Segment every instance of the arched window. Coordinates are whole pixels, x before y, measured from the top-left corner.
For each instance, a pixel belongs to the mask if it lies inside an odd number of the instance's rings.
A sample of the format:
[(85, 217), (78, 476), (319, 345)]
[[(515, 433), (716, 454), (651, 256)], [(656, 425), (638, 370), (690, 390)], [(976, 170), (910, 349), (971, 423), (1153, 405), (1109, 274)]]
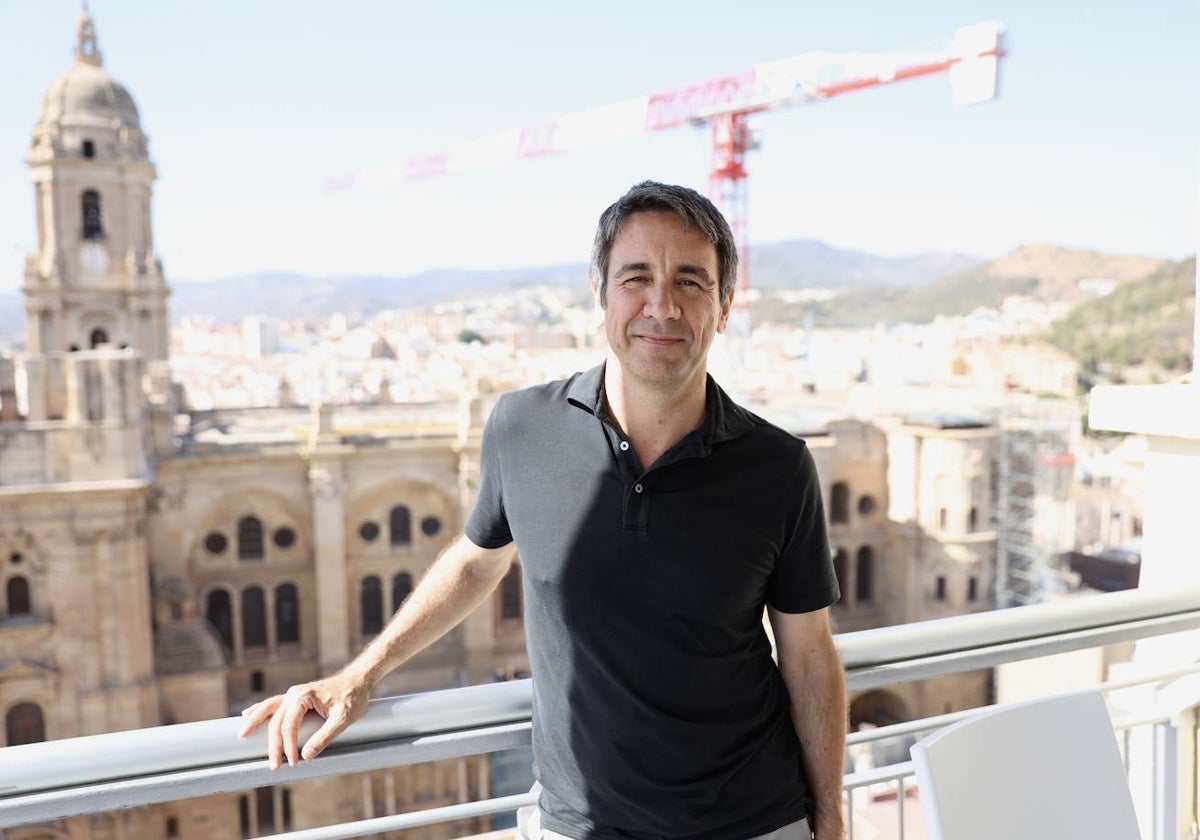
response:
[(411, 594), (413, 587), (412, 576), (407, 573), (399, 573), (392, 578), (392, 604), (393, 612), (397, 611), (407, 597)]
[(501, 618), (506, 619), (518, 619), (522, 618), (521, 570), (519, 564), (514, 562), (503, 579), (501, 585)]
[(404, 506), (396, 506), (389, 512), (389, 532), (390, 546), (410, 545), (412, 540), (411, 529), (411, 517), (409, 509)]
[(208, 594), (206, 601), (206, 618), (213, 627), (222, 641), (227, 652), (233, 649), (233, 635), (231, 601), (229, 592), (224, 589), (215, 589)]
[(238, 524), (238, 557), (243, 560), (263, 558), (263, 528), (261, 520), (253, 516), (248, 516), (241, 519)]
[(103, 232), (100, 193), (95, 190), (85, 190), (81, 197), (82, 225), (82, 239), (98, 239), (103, 237)]
[(110, 339), (105, 329), (98, 327), (93, 329), (90, 335), (90, 347), (94, 349), (101, 345), (110, 343)]
[(830, 523), (846, 523), (849, 519), (849, 508), (850, 494), (848, 485), (844, 482), (836, 482), (831, 486)]
[(11, 616), (26, 615), (30, 614), (32, 609), (29, 582), (20, 574), (9, 578), (6, 587), (6, 594), (7, 614)]
[(5, 722), (7, 745), (11, 746), (43, 742), (45, 738), (44, 716), (39, 706), (33, 703), (26, 702), (15, 705), (6, 713)]
[(863, 546), (857, 551), (856, 559), (855, 602), (870, 603), (873, 598), (873, 549), (869, 546)]
[(833, 562), (834, 571), (840, 594), (839, 602), (847, 602), (846, 580), (847, 564), (847, 555), (844, 549), (839, 548), (834, 555)]
[(265, 647), (267, 643), (265, 599), (264, 592), (261, 587), (253, 586), (244, 590), (242, 594), (242, 622), (243, 644), (245, 648), (258, 647)]
[(362, 633), (364, 637), (377, 635), (383, 628), (383, 606), (382, 587), (380, 578), (372, 575), (365, 578), (362, 583), (361, 596)]
[(298, 591), (296, 585), (290, 584), (280, 584), (275, 591), (276, 642), (280, 644), (300, 642)]

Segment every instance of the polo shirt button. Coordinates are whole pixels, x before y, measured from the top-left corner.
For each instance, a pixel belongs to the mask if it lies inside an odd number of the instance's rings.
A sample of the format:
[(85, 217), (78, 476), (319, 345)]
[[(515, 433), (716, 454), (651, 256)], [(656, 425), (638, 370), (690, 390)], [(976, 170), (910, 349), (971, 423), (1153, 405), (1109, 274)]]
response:
[(640, 484), (635, 484), (634, 489), (636, 493), (640, 494), (643, 492), (643, 488), (642, 484), (638, 483)]
[(628, 441), (622, 440), (619, 445), (619, 447), (622, 451), (626, 451), (629, 449), (629, 445)]

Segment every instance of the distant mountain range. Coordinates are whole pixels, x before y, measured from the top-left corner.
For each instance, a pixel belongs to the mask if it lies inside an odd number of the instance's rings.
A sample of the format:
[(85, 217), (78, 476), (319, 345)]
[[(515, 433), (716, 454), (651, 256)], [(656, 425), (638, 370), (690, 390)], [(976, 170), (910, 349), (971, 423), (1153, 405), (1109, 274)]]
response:
[[(581, 299), (588, 295), (589, 283), (586, 263), (488, 271), (440, 269), (404, 276), (341, 276), (317, 277), (296, 273), (272, 272), (238, 276), (207, 282), (172, 281), (171, 314), (173, 322), (185, 316), (208, 315), (220, 321), (236, 322), (246, 315), (269, 314), (285, 319), (302, 318), (317, 319), (338, 311), (351, 316), (365, 316), (385, 309), (421, 305), (535, 285), (578, 290)], [(928, 254), (895, 258), (836, 248), (813, 239), (755, 245), (751, 256), (754, 287), (764, 291), (821, 287), (841, 290), (863, 288), (911, 289), (978, 264), (979, 259), (959, 254)], [(0, 295), (0, 340), (13, 340), (23, 332), (24, 321), (20, 295)]]
[[(895, 258), (836, 248), (810, 239), (756, 245), (751, 256), (753, 287), (763, 293), (751, 310), (755, 322), (811, 323), (830, 326), (861, 326), (884, 322), (926, 323), (937, 317), (967, 314), (979, 307), (998, 307), (1008, 295), (1019, 293), (1047, 302), (1064, 302), (1074, 307), (1046, 338), (1079, 360), (1085, 381), (1112, 378), (1127, 366), (1141, 366), (1171, 375), (1188, 369), (1194, 313), (1194, 259), (1180, 262), (1037, 245), (1022, 247), (996, 260), (983, 261), (965, 255), (937, 253)], [(247, 315), (268, 314), (285, 319), (319, 319), (337, 311), (356, 318), (390, 308), (409, 307), (539, 285), (575, 290), (583, 301), (588, 295), (587, 266), (582, 263), (535, 268), (482, 271), (440, 269), (409, 276), (315, 277), (289, 273), (263, 273), (201, 283), (173, 282), (172, 319), (204, 315), (234, 323)], [(24, 327), (20, 295), (0, 295), (0, 344), (18, 341)], [(833, 294), (799, 302), (777, 292), (824, 288)], [(1113, 291), (1097, 298), (1106, 286)]]
[[(296, 274), (259, 274), (201, 283), (176, 283), (173, 287), (172, 318), (206, 313), (221, 320), (236, 320), (247, 314), (271, 314), (284, 318), (319, 318), (338, 310), (350, 316), (364, 316), (385, 309), (422, 305), (537, 285), (576, 290), (582, 300), (589, 295), (588, 267), (582, 263), (555, 266), (485, 271), (453, 269), (438, 269), (407, 276), (350, 276), (317, 278)], [(821, 287), (841, 290), (867, 287), (914, 288), (944, 275), (979, 263), (976, 258), (955, 254), (926, 254), (912, 257), (892, 258), (836, 248), (810, 239), (754, 246), (752, 257), (753, 286), (764, 291)]]

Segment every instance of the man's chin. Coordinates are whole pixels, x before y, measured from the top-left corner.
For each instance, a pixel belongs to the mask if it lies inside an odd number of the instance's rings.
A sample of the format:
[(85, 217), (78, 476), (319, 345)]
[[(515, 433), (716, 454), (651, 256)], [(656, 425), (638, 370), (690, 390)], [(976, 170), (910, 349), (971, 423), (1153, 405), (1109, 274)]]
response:
[(691, 379), (696, 374), (696, 366), (680, 360), (656, 359), (646, 359), (642, 358), (624, 364), (626, 372), (644, 383), (667, 389), (676, 389)]

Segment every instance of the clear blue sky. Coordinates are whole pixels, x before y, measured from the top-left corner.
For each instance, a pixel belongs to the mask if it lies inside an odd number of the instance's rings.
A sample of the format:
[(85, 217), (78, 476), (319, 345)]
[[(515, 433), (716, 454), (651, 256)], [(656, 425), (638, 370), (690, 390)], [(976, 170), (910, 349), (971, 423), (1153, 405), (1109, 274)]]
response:
[[(107, 70), (128, 87), (138, 103), (158, 173), (154, 212), (158, 250), (172, 282), (275, 269), (319, 274), (408, 273), (436, 266), (503, 267), (584, 260), (597, 213), (633, 181), (648, 177), (705, 186), (707, 133), (687, 127), (488, 171), (345, 193), (324, 192), (327, 177), (502, 130), (532, 124), (812, 50), (885, 50), (949, 36), (960, 25), (995, 19), (1007, 25), (1009, 46), (997, 102), (965, 109), (952, 107), (945, 76), (920, 80), (761, 115), (763, 146), (750, 160), (753, 241), (811, 238), (890, 255), (942, 249), (992, 257), (1033, 241), (1177, 258), (1196, 251), (1197, 148), (1200, 144), (1200, 5), (1193, 0), (1115, 2), (859, 0), (855, 2), (602, 2), (304, 2), (93, 0), (91, 5)], [(35, 248), (32, 191), (23, 160), (46, 84), (71, 64), (78, 3), (71, 0), (0, 0), (0, 293), (18, 288), (24, 253)]]

